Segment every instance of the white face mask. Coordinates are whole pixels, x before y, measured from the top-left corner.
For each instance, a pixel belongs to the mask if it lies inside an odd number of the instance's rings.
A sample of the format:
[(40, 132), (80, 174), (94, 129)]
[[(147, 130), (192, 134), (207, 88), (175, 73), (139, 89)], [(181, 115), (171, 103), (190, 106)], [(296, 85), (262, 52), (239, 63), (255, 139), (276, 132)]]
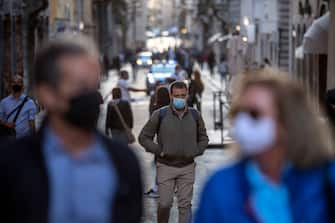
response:
[(247, 155), (255, 155), (263, 152), (271, 148), (271, 146), (275, 143), (276, 137), (276, 125), (274, 120), (270, 118), (266, 117), (262, 117), (256, 120), (252, 118), (249, 114), (245, 113), (239, 113), (236, 117), (234, 122), (233, 135), (236, 141), (238, 142), (243, 153)]

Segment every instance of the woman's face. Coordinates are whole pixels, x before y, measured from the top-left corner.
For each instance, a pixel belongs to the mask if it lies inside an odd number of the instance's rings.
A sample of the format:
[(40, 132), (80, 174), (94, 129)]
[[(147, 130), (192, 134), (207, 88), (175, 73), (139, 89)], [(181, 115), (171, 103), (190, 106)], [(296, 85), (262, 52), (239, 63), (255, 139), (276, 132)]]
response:
[(240, 109), (243, 111), (249, 112), (253, 118), (267, 117), (277, 122), (277, 111), (274, 100), (273, 96), (270, 90), (264, 87), (260, 86), (251, 86), (246, 89), (246, 90), (240, 100), (238, 107)]
[(247, 155), (258, 155), (270, 150), (276, 146), (280, 140), (279, 141), (279, 131), (278, 113), (272, 92), (268, 88), (254, 85), (247, 88), (238, 103), (234, 112), (234, 117), (233, 121), (234, 127), (234, 136), (236, 140), (240, 145), (242, 151)]

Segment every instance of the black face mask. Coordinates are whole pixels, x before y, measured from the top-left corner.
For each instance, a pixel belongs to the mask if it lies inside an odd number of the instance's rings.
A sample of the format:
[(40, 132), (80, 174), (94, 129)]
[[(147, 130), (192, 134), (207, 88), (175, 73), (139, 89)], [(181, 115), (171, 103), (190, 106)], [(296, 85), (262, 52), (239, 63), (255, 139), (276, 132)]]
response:
[(96, 91), (91, 91), (80, 94), (74, 97), (69, 100), (69, 109), (64, 115), (64, 119), (70, 124), (76, 127), (84, 130), (91, 131), (95, 129), (96, 127), (99, 116), (101, 100), (101, 95)]
[(15, 84), (16, 85), (12, 85), (12, 89), (14, 93), (17, 93), (22, 91), (23, 87), (23, 86)]

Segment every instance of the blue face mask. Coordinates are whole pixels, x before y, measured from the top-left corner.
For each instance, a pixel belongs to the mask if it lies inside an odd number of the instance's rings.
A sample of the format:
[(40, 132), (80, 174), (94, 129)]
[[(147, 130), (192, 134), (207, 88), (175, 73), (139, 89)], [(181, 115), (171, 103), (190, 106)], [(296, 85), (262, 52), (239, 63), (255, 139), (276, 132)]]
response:
[(176, 109), (181, 109), (185, 108), (186, 104), (186, 100), (181, 98), (173, 98), (173, 104)]

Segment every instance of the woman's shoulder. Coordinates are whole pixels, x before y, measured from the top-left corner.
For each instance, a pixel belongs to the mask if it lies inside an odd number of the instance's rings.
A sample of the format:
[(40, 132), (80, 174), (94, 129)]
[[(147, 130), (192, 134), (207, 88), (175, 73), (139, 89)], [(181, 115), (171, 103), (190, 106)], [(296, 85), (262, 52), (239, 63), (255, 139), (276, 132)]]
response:
[(223, 167), (222, 167), (213, 173), (208, 179), (206, 186), (211, 188), (214, 189), (218, 186), (222, 189), (222, 186), (226, 188), (228, 190), (235, 190), (245, 178), (245, 161), (243, 160), (239, 160), (241, 161), (236, 161), (227, 165)]

